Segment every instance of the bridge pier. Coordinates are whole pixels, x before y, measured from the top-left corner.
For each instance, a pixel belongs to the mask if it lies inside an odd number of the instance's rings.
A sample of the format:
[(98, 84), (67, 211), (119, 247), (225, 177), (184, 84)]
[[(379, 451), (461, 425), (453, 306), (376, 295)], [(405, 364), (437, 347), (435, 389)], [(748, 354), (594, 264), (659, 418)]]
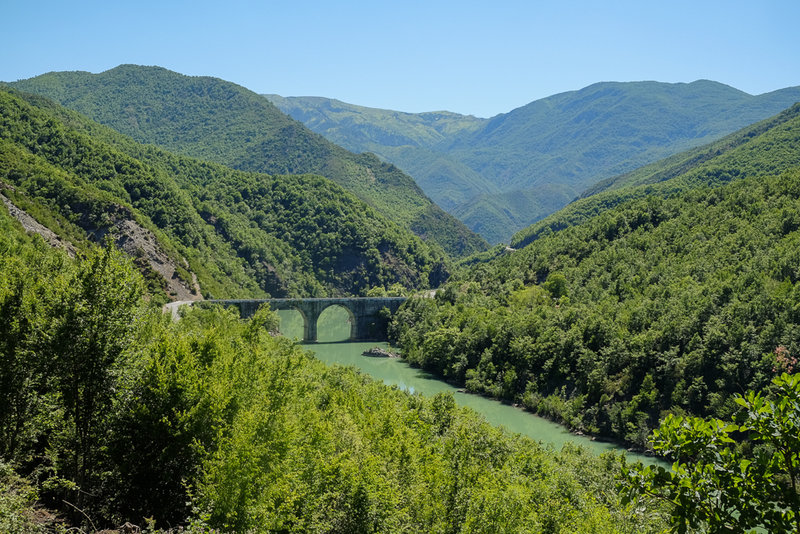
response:
[(349, 311), (351, 326), (350, 341), (385, 340), (388, 320), (379, 313), (386, 307), (391, 313), (395, 313), (403, 302), (408, 299), (404, 297), (380, 297), (374, 298), (367, 297), (363, 298), (318, 298), (296, 299), (223, 300), (209, 300), (228, 306), (237, 306), (243, 319), (252, 316), (262, 304), (268, 304), (272, 310), (297, 310), (304, 319), (304, 342), (317, 342), (317, 321), (324, 310), (331, 306), (338, 305)]

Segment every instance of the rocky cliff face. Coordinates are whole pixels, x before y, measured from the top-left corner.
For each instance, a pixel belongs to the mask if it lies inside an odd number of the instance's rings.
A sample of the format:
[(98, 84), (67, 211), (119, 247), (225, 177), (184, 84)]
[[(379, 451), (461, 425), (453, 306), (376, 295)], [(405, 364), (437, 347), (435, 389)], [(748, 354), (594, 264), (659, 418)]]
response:
[(76, 250), (73, 244), (63, 239), (48, 228), (40, 223), (26, 212), (15, 205), (6, 197), (0, 193), (0, 200), (6, 207), (12, 217), (19, 221), (27, 232), (35, 233), (41, 235), (51, 246), (65, 249), (70, 256), (74, 258), (76, 254)]
[[(162, 286), (171, 300), (182, 301), (191, 301), (202, 300), (202, 294), (195, 274), (189, 270), (189, 266), (185, 259), (181, 267), (163, 250), (154, 234), (136, 222), (132, 217), (126, 216), (127, 210), (121, 207), (114, 215), (113, 224), (103, 228), (91, 227), (87, 225), (82, 226), (89, 238), (98, 243), (102, 243), (109, 235), (116, 247), (129, 255), (144, 274), (155, 273), (163, 280)], [(77, 249), (74, 244), (58, 235), (15, 204), (4, 195), (0, 194), (0, 201), (4, 204), (10, 215), (20, 222), (26, 231), (41, 235), (45, 241), (54, 247), (63, 248), (71, 257), (75, 257)]]

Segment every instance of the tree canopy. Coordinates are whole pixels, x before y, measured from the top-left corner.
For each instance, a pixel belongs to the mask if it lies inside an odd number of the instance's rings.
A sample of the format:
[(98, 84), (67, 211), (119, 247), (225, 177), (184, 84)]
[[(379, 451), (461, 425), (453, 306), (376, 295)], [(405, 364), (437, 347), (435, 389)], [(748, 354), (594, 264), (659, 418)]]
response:
[(706, 420), (698, 418), (668, 416), (653, 434), (654, 450), (675, 461), (671, 470), (658, 466), (644, 466), (625, 467), (626, 474), (625, 487), (634, 495), (649, 495), (668, 502), (671, 512), (672, 527), (675, 532), (700, 531), (716, 533), (729, 532), (793, 532), (800, 531), (800, 374), (784, 373), (774, 378), (767, 393), (751, 391), (734, 399), (742, 410), (727, 423), (718, 419)]
[(191, 532), (224, 531), (249, 532), (657, 532), (664, 526), (650, 510), (623, 504), (612, 483), (620, 471), (616, 457), (597, 457), (574, 446), (557, 452), (492, 426), (470, 410), (458, 408), (450, 394), (427, 398), (381, 384), (349, 368), (328, 367), (288, 340), (270, 335), (276, 319), (266, 308), (244, 321), (229, 309), (195, 306), (175, 322), (142, 299), (143, 281), (126, 255), (110, 247), (94, 248), (72, 260), (36, 236), (30, 237), (0, 208), (0, 425), (0, 528), (26, 533), (41, 532), (46, 524), (33, 522), (33, 501), (60, 513), (67, 525), (95, 530), (130, 522), (150, 528), (181, 527)]
[(319, 176), (273, 176), (239, 171), (169, 153), (152, 146), (141, 145), (41, 98), (0, 91), (0, 179), (6, 196), (52, 230), (78, 245), (109, 232), (132, 239), (130, 226), (151, 237), (147, 243), (135, 239), (128, 252), (139, 258), (154, 285), (164, 284), (161, 264), (170, 263), (186, 287), (193, 288), (195, 276), (203, 294), (219, 297), (312, 296), (359, 294), (372, 286), (399, 284), (410, 289), (439, 285), (448, 275), (447, 259), (442, 250), (394, 224), (336, 184)]
[(734, 150), (662, 185), (674, 192), (624, 199), (575, 224), (544, 234), (519, 251), (497, 249), (492, 260), (474, 263), (437, 292), (435, 299), (410, 300), (398, 314), (394, 332), (408, 359), (472, 391), (498, 397), (564, 422), (580, 431), (612, 437), (649, 449), (649, 433), (666, 414), (728, 417), (736, 408), (733, 395), (747, 389), (761, 390), (770, 383), (780, 345), (794, 355), (800, 352), (796, 333), (800, 327), (800, 256), (800, 174), (795, 145), (800, 124), (796, 110)]

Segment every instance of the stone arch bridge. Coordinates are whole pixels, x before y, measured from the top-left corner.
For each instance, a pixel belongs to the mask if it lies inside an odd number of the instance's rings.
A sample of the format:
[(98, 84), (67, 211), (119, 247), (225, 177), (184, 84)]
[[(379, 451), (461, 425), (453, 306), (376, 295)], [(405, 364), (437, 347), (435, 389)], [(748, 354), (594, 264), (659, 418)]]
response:
[(237, 307), (243, 319), (252, 316), (262, 304), (268, 304), (272, 310), (297, 310), (303, 318), (304, 322), (303, 342), (317, 342), (317, 321), (324, 310), (331, 306), (337, 305), (348, 311), (351, 328), (350, 341), (385, 340), (388, 323), (388, 318), (380, 313), (386, 307), (393, 315), (407, 298), (403, 297), (365, 297), (361, 298), (282, 298), (264, 299), (212, 300), (206, 301)]

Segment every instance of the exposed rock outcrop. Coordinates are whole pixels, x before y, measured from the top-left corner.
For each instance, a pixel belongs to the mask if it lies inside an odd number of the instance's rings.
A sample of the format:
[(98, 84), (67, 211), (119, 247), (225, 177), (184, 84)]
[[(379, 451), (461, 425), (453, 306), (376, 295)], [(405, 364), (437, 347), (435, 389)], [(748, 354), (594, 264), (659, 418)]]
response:
[(384, 349), (380, 347), (373, 347), (361, 353), (366, 356), (377, 357), (400, 358), (400, 355), (394, 352)]
[[(93, 232), (93, 238), (101, 243), (109, 233), (118, 248), (137, 260), (144, 261), (154, 271), (161, 275), (166, 284), (165, 289), (172, 300), (181, 301), (194, 301), (203, 299), (195, 274), (190, 272), (191, 280), (184, 280), (179, 273), (179, 267), (176, 263), (160, 246), (155, 235), (149, 230), (143, 227), (131, 218), (117, 217), (113, 224), (109, 228), (98, 229)], [(183, 271), (188, 274), (188, 264), (184, 261)]]
[(20, 222), (26, 231), (36, 233), (42, 236), (47, 243), (54, 247), (63, 248), (73, 258), (76, 254), (76, 250), (72, 243), (63, 239), (48, 228), (40, 223), (26, 212), (15, 205), (6, 197), (0, 193), (0, 199), (9, 211), (10, 215)]
[[(195, 301), (204, 299), (195, 274), (189, 270), (189, 266), (184, 258), (182, 267), (163, 250), (153, 232), (143, 227), (135, 221), (130, 212), (124, 206), (116, 206), (116, 210), (109, 214), (113, 222), (107, 227), (97, 228), (86, 220), (79, 222), (79, 226), (96, 242), (102, 243), (108, 234), (117, 247), (132, 257), (140, 269), (154, 271), (164, 279), (163, 288), (172, 300), (181, 301)], [(51, 246), (65, 249), (72, 258), (76, 256), (76, 247), (40, 223), (32, 216), (14, 204), (5, 196), (0, 193), (0, 200), (7, 208), (11, 216), (18, 220), (26, 231), (40, 234)]]

